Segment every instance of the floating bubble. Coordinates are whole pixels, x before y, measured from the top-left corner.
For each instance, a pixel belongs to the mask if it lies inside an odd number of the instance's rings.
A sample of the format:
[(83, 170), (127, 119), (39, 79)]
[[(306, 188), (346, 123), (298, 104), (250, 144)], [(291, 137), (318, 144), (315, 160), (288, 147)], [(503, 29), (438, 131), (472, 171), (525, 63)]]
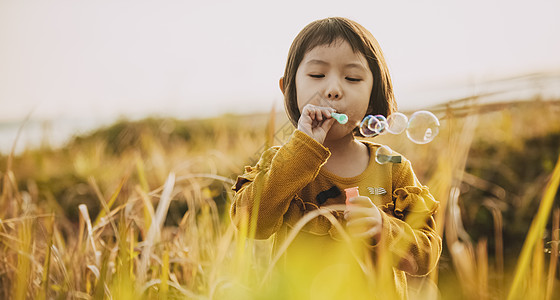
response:
[(359, 126), (360, 132), (366, 137), (374, 137), (385, 132), (385, 129), (388, 127), (386, 118), (381, 115), (371, 116), (373, 115), (367, 115), (362, 121)]
[[(370, 120), (370, 128), (372, 129), (379, 134), (381, 134), (385, 132), (385, 130), (388, 126), (387, 119), (382, 115), (375, 115), (373, 119)], [(377, 121), (373, 122), (373, 120), (375, 120)]]
[(377, 163), (381, 164), (385, 164), (391, 161), (391, 157), (392, 151), (388, 146), (382, 145), (377, 149), (375, 159)]
[(371, 115), (367, 115), (362, 121), (359, 126), (359, 129), (362, 135), (363, 135), (366, 137), (372, 137), (378, 135), (378, 133), (371, 128), (370, 127), (370, 123), (372, 119), (374, 119), (376, 120), (376, 121), (373, 122), (377, 122), (377, 119), (373, 116)]
[(420, 144), (424, 144), (428, 143), (434, 139), (439, 132), (439, 128), (440, 124), (438, 118), (432, 113), (428, 111), (416, 111), (410, 118), (406, 132), (409, 139), (415, 143)]
[(378, 135), (383, 134), (388, 126), (387, 119), (382, 115), (367, 115), (362, 121), (359, 125), (360, 132), (367, 137), (374, 137)]
[(393, 152), (390, 147), (389, 147), (385, 145), (381, 145), (376, 151), (375, 159), (377, 163), (381, 164), (385, 164), (390, 162), (395, 163), (401, 163), (402, 159), (403, 158), (399, 155), (393, 155)]
[(387, 131), (393, 134), (399, 134), (403, 132), (407, 127), (408, 120), (407, 116), (402, 113), (398, 112), (395, 112), (387, 117)]
[(419, 144), (426, 144), (433, 140), (439, 132), (439, 121), (435, 115), (428, 111), (418, 111), (412, 115), (409, 120), (406, 115), (397, 112), (392, 114), (387, 118), (382, 115), (377, 115), (375, 116), (369, 115), (364, 118), (360, 124), (359, 131), (366, 137), (373, 137), (388, 132), (395, 134), (401, 133), (406, 129), (408, 138), (413, 142)]

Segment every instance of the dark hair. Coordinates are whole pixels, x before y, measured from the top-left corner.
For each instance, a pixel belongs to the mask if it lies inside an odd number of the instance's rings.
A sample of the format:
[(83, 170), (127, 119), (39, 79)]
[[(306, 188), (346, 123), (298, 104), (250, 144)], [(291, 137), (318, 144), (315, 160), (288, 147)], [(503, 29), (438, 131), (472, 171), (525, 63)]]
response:
[[(305, 54), (317, 46), (328, 45), (340, 39), (348, 42), (355, 53), (360, 52), (366, 59), (373, 76), (373, 86), (367, 111), (365, 115), (382, 115), (387, 116), (397, 109), (391, 80), (385, 60), (379, 44), (370, 32), (362, 26), (354, 21), (341, 17), (331, 17), (311, 22), (295, 38), (289, 50), (286, 67), (283, 78), (284, 103), (289, 119), (296, 127), (301, 113), (298, 109), (295, 79), (298, 68)], [(356, 128), (353, 133), (358, 136), (362, 136)]]

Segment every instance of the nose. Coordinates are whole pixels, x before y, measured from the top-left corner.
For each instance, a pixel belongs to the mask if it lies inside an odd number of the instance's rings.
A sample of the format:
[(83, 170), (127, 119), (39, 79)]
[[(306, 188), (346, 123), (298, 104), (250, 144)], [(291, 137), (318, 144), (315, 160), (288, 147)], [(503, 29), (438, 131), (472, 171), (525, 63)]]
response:
[(330, 100), (337, 100), (341, 98), (343, 96), (341, 88), (339, 83), (338, 80), (334, 80), (330, 82), (325, 91), (325, 98), (329, 99)]
[(335, 90), (331, 90), (333, 91), (329, 91), (328, 95), (327, 93), (327, 98), (330, 99), (338, 99), (340, 95), (339, 91)]

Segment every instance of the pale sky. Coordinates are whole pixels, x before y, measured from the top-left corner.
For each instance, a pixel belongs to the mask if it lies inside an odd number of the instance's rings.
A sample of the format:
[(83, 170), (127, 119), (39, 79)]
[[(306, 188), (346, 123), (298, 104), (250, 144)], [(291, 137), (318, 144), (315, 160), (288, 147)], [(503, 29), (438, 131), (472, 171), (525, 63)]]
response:
[(381, 45), (388, 63), (400, 108), (419, 107), (467, 95), (473, 92), (473, 87), (487, 80), (536, 72), (560, 70), (560, 1), (552, 0), (388, 1), (185, 1), (61, 1), (16, 1), (0, 0), (0, 122), (21, 120), (33, 110), (32, 118), (108, 118), (122, 115), (136, 117), (157, 114), (184, 118), (215, 115), (227, 112), (246, 113), (269, 110), (274, 104), (278, 110), (284, 108), (277, 82), (284, 70), (288, 48), (298, 32), (311, 21), (330, 16), (343, 16), (357, 21), (371, 31)]

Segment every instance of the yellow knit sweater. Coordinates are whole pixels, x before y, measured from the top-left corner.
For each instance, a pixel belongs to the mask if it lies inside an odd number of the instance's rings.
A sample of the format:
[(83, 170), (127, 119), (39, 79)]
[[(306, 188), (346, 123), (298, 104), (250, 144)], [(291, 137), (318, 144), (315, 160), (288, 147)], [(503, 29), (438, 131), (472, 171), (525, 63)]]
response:
[[(242, 220), (251, 220), (254, 203), (259, 202), (256, 218), (255, 239), (265, 239), (276, 233), (281, 241), (287, 231), (308, 212), (331, 205), (345, 203), (344, 188), (359, 186), (360, 196), (368, 196), (381, 211), (382, 219), (382, 239), (384, 247), (391, 253), (391, 263), (394, 274), (394, 287), (399, 298), (407, 298), (405, 270), (408, 274), (420, 276), (428, 274), (435, 266), (441, 253), (441, 238), (436, 234), (433, 215), (438, 207), (438, 203), (429, 192), (428, 188), (420, 184), (413, 171), (410, 163), (404, 156), (400, 163), (379, 164), (374, 160), (375, 152), (380, 145), (367, 141), (361, 141), (368, 146), (370, 157), (369, 164), (362, 174), (349, 178), (340, 177), (322, 168), (330, 156), (329, 150), (301, 131), (295, 130), (289, 141), (281, 147), (275, 146), (265, 151), (255, 166), (246, 166), (244, 174), (238, 177), (236, 183), (232, 188), (235, 192), (234, 200), (230, 212), (233, 223), (239, 228)], [(299, 240), (338, 240), (337, 230), (325, 216), (319, 216), (306, 224), (294, 243)], [(341, 224), (345, 224), (342, 211), (331, 212)], [(374, 258), (379, 249), (377, 245), (370, 245), (369, 250)], [(320, 247), (325, 247), (325, 241), (314, 243)], [(277, 240), (275, 247), (282, 242)]]

